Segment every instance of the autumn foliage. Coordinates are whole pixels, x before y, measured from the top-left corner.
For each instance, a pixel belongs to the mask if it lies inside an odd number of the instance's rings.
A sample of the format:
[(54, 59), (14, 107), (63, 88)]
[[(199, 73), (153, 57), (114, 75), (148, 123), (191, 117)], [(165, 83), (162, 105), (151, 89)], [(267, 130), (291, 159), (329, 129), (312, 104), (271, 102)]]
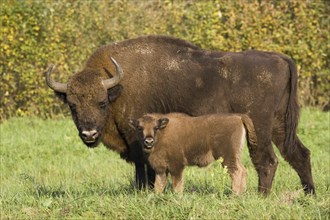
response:
[(0, 68), (1, 76), (0, 99), (0, 121), (12, 116), (34, 115), (44, 117), (49, 117), (58, 114), (67, 113), (65, 109), (46, 86), (43, 74), (49, 64), (58, 64), (57, 80), (65, 82), (69, 75), (81, 69), (88, 56), (99, 46), (109, 43), (148, 34), (156, 34), (169, 35), (185, 39), (205, 49), (228, 51), (238, 51), (252, 49), (281, 52), (293, 58), (298, 66), (299, 76), (299, 97), (301, 105), (318, 106), (322, 108), (329, 108), (330, 86), (329, 62), (330, 58), (329, 45), (329, 3), (325, 1), (291, 0), (287, 1), (245, 0), (199, 1), (195, 0), (177, 1), (162, 0), (146, 1), (121, 0), (107, 1), (103, 0), (97, 1), (88, 0), (80, 1), (65, 0), (57, 1), (25, 0), (3, 0), (0, 4), (0, 17), (1, 21), (0, 36)]

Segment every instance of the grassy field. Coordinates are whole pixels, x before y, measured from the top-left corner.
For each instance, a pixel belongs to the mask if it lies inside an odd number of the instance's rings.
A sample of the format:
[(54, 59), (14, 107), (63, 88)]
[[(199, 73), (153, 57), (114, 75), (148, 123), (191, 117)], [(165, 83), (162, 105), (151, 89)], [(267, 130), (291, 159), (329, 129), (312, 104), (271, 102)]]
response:
[(189, 167), (185, 171), (185, 190), (182, 196), (174, 194), (168, 187), (164, 194), (157, 195), (150, 191), (139, 191), (134, 188), (134, 167), (121, 159), (118, 154), (108, 151), (102, 145), (95, 149), (89, 149), (82, 144), (71, 119), (44, 120), (33, 118), (13, 118), (0, 125), (1, 155), (1, 193), (0, 197), (1, 207), (0, 219), (330, 219), (330, 141), (329, 114), (314, 110), (303, 109), (301, 116), (299, 130), (299, 136), (312, 152), (312, 165), (317, 194), (318, 197), (304, 196), (298, 176), (288, 164), (282, 159), (276, 150), (280, 161), (270, 197), (265, 198), (257, 193), (257, 177), (245, 147), (243, 157), (248, 173), (248, 187), (246, 193), (240, 197), (232, 195), (230, 191), (230, 181), (225, 169), (221, 168), (220, 163), (216, 162), (206, 168)]

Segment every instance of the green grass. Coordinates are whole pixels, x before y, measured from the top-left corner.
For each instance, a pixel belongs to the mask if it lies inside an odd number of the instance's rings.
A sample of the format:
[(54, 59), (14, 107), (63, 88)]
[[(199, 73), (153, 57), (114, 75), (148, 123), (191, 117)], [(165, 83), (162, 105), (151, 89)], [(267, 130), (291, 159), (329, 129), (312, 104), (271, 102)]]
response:
[(206, 168), (189, 167), (185, 171), (185, 190), (182, 196), (174, 194), (168, 186), (164, 194), (157, 195), (150, 191), (138, 191), (133, 187), (134, 173), (133, 166), (120, 159), (119, 155), (106, 149), (102, 145), (95, 149), (89, 149), (82, 144), (71, 119), (43, 120), (35, 118), (13, 118), (1, 124), (1, 193), (0, 197), (1, 207), (0, 219), (158, 219), (330, 219), (330, 141), (329, 114), (314, 110), (303, 109), (300, 121), (299, 136), (312, 152), (312, 167), (318, 197), (304, 196), (298, 176), (276, 151), (280, 161), (274, 182), (271, 195), (265, 198), (257, 193), (257, 177), (245, 147), (243, 157), (244, 163), (248, 171), (248, 187), (246, 193), (240, 197), (235, 196), (230, 193), (230, 180), (225, 170), (221, 168), (220, 163), (216, 162)]

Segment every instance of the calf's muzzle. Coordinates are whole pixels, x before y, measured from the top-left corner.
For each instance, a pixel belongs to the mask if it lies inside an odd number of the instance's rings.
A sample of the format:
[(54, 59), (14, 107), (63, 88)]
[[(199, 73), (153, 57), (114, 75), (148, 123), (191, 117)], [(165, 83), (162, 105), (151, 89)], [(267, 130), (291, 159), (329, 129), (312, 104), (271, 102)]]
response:
[(144, 147), (148, 149), (151, 149), (153, 147), (154, 143), (154, 139), (151, 137), (147, 137), (146, 139), (145, 137), (144, 143)]

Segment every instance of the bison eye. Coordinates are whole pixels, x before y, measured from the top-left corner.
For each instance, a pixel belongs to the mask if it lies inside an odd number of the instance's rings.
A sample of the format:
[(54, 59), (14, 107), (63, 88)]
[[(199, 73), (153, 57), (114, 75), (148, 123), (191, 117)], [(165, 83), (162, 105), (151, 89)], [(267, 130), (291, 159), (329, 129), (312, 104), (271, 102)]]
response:
[(140, 126), (138, 126), (137, 129), (140, 133), (141, 132), (143, 131), (143, 128)]
[(100, 108), (104, 109), (105, 107), (106, 109), (107, 103), (103, 101), (104, 102), (100, 102), (99, 104)]

